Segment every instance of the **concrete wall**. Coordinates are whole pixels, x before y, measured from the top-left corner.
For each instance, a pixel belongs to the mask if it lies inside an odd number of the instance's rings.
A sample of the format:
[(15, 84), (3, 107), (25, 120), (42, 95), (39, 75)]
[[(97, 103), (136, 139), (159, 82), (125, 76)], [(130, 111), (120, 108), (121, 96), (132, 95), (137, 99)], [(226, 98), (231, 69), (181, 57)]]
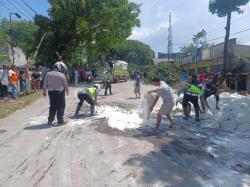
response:
[(236, 45), (235, 50), (235, 55), (238, 57), (250, 57), (250, 46), (242, 45)]
[(210, 58), (214, 58), (212, 59), (217, 58), (218, 58), (223, 56), (224, 46), (223, 42), (222, 44), (219, 44), (211, 47), (210, 50)]
[(211, 49), (209, 48), (205, 48), (207, 49), (203, 49), (202, 54), (202, 60), (205, 60), (210, 59), (211, 53)]
[(182, 60), (182, 64), (187, 64), (192, 63), (193, 56), (191, 54), (190, 56), (184, 57)]

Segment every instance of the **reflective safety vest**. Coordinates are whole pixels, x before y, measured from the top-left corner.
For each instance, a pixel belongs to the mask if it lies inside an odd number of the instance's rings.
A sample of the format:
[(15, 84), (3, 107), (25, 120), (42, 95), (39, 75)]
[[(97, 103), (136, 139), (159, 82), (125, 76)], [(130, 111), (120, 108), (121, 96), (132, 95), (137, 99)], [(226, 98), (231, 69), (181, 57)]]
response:
[(192, 84), (186, 91), (186, 92), (195, 94), (199, 95), (197, 94), (201, 94), (202, 90), (198, 87)]
[(104, 82), (105, 81), (109, 81), (110, 80), (110, 76), (109, 73), (105, 73), (103, 77)]
[(92, 97), (94, 97), (96, 90), (96, 88), (92, 87), (91, 87), (87, 89), (87, 93)]

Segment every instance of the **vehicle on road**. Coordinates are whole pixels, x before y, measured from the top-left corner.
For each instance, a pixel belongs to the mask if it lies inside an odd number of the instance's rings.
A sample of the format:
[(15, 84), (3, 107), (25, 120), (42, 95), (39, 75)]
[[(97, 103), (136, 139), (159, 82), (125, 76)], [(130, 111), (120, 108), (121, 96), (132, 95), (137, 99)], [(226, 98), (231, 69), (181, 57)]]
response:
[(127, 81), (129, 79), (128, 64), (127, 62), (118, 60), (114, 63), (113, 72), (113, 82), (117, 82), (121, 80)]

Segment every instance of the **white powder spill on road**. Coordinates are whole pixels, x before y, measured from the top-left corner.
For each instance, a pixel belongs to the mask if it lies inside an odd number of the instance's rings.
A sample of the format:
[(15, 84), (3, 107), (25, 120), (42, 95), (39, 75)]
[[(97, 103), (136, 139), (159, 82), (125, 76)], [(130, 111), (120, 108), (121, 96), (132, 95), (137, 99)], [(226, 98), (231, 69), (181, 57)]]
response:
[(153, 104), (152, 103), (155, 97), (153, 95), (149, 94), (145, 94), (144, 99), (141, 104), (141, 105), (138, 109), (134, 110), (130, 110), (130, 111), (122, 109), (118, 107), (105, 106), (101, 107), (98, 109), (98, 113), (101, 117), (105, 117), (108, 119), (108, 123), (110, 127), (120, 129), (118, 130), (133, 129), (139, 128), (145, 125), (149, 126), (152, 122), (150, 119), (149, 106)]
[(30, 118), (29, 125), (39, 125), (44, 123), (48, 123), (47, 122), (48, 117), (44, 116), (40, 116), (42, 117), (36, 117)]
[(141, 127), (143, 123), (143, 119), (140, 118), (138, 113), (136, 110), (132, 111), (127, 111), (118, 107), (105, 106), (98, 108), (98, 110), (97, 111), (100, 116), (101, 117), (105, 117), (108, 119), (108, 123), (110, 127), (119, 129), (120, 130), (131, 129), (135, 129)]

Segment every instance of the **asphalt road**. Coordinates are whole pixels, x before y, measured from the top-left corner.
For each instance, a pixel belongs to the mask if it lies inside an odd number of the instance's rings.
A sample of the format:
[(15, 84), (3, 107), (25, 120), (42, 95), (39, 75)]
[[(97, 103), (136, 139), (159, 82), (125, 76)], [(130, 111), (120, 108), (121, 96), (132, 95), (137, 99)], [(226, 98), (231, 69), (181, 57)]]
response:
[[(164, 130), (158, 133), (154, 132), (146, 126), (135, 130), (119, 131), (108, 126), (108, 119), (95, 117), (76, 120), (70, 118), (74, 111), (77, 101), (74, 95), (76, 88), (71, 88), (67, 101), (65, 116), (67, 123), (63, 126), (47, 127), (48, 98), (41, 98), (27, 107), (0, 121), (0, 129), (4, 131), (0, 135), (0, 187), (16, 186), (23, 187), (35, 186), (48, 187), (77, 187), (88, 186), (92, 187), (113, 186), (146, 187), (157, 186), (188, 186), (192, 187), (201, 186), (250, 186), (249, 177), (250, 172), (249, 151), (243, 148), (231, 149), (222, 143), (225, 138), (233, 138), (240, 143), (249, 141), (249, 137), (217, 129), (201, 129), (195, 124), (185, 124), (178, 115), (174, 117), (177, 123), (177, 128), (173, 130)], [(124, 107), (128, 110), (139, 106), (143, 99), (134, 99), (132, 81), (113, 85), (113, 96), (107, 96), (99, 96), (99, 106), (107, 105)], [(142, 93), (146, 93), (153, 86), (142, 86)]]

